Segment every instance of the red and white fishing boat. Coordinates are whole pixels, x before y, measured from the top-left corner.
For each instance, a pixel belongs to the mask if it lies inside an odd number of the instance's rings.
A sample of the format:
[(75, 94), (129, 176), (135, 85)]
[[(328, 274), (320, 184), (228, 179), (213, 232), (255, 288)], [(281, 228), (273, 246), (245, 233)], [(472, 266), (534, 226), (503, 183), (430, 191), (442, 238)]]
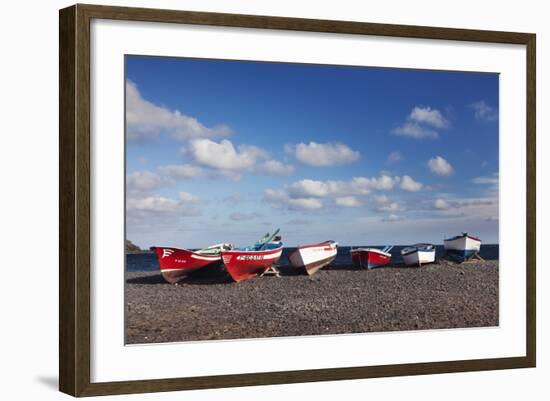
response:
[(334, 241), (330, 240), (317, 244), (300, 246), (288, 256), (291, 265), (296, 268), (304, 268), (309, 275), (311, 275), (315, 273), (323, 267), (331, 263), (337, 256), (338, 243)]
[(263, 238), (251, 247), (239, 249), (225, 250), (222, 251), (222, 259), (227, 271), (233, 280), (237, 282), (259, 275), (263, 273), (279, 260), (282, 253), (283, 247), (280, 236), (277, 236), (278, 230), (272, 235), (266, 234)]
[(391, 263), (391, 254), (390, 252), (393, 246), (387, 246), (382, 249), (374, 248), (358, 248), (350, 250), (351, 257), (354, 265), (361, 267), (366, 267), (369, 269), (376, 267), (383, 266), (387, 265)]
[(153, 247), (151, 248), (156, 254), (159, 264), (161, 273), (165, 280), (170, 283), (175, 283), (186, 277), (191, 273), (208, 266), (221, 263), (221, 254), (222, 250), (229, 250), (233, 248), (230, 244), (219, 244), (195, 251), (170, 247)]

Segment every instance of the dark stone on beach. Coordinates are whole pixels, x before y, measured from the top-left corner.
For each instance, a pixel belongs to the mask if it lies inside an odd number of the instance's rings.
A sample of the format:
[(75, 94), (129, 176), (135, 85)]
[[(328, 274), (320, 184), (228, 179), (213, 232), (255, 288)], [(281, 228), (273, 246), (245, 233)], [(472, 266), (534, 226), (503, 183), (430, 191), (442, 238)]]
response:
[(148, 272), (126, 273), (127, 337), (128, 344), (186, 341), (352, 333), (498, 326), (498, 261), (477, 261), (463, 264), (431, 264), (420, 268), (390, 267), (368, 270), (359, 270), (349, 266), (325, 268), (311, 277), (283, 269), (280, 277), (269, 276), (253, 278), (239, 283), (232, 282), (223, 271), (189, 277), (176, 286), (164, 282), (160, 274)]

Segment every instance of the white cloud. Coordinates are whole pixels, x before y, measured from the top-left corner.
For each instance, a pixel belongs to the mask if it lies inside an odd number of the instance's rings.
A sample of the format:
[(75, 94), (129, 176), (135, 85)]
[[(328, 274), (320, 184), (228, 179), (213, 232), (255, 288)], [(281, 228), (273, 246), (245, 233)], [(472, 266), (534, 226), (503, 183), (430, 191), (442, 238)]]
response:
[(425, 210), (432, 211), (431, 217), (436, 218), (452, 218), (475, 219), (479, 221), (489, 220), (498, 215), (498, 197), (496, 196), (473, 198), (459, 198), (448, 196), (444, 193), (441, 197), (431, 200), (426, 200), (424, 203)]
[(179, 202), (173, 199), (157, 196), (149, 196), (151, 197), (139, 198), (138, 199), (132, 198), (128, 199), (126, 203), (127, 205), (127, 210), (138, 210), (142, 211), (159, 212), (165, 213), (166, 212), (173, 212), (177, 210), (179, 206)]
[(191, 204), (195, 204), (200, 202), (200, 198), (187, 192), (183, 192), (183, 191), (178, 193), (179, 198), (182, 203)]
[(403, 220), (403, 217), (393, 214), (391, 214), (386, 217), (382, 218), (382, 221), (387, 222), (395, 222)]
[(347, 164), (357, 161), (360, 156), (359, 152), (353, 150), (344, 144), (338, 143), (321, 143), (311, 142), (308, 144), (300, 143), (293, 147), (288, 145), (285, 147), (287, 151), (293, 151), (296, 159), (305, 164), (318, 167), (332, 166), (336, 165)]
[[(343, 207), (358, 207), (364, 205), (361, 197), (369, 194), (373, 191), (386, 191), (398, 188), (408, 191), (418, 191), (424, 188), (423, 184), (415, 181), (410, 176), (394, 177), (385, 174), (378, 177), (356, 177), (347, 181), (337, 181), (331, 180), (323, 181), (307, 179), (296, 181), (282, 189), (267, 189), (264, 193), (264, 201), (275, 208), (287, 208), (296, 210), (305, 209), (318, 209), (323, 207), (322, 199), (332, 199), (332, 205)], [(402, 206), (386, 197), (382, 196), (376, 198), (379, 206), (376, 210), (381, 211), (400, 211), (405, 210)]]
[(263, 200), (270, 205), (275, 208), (281, 208), (285, 206), (288, 202), (289, 197), (287, 193), (283, 190), (265, 189)]
[(149, 231), (154, 227), (158, 228), (161, 225), (173, 225), (177, 219), (183, 216), (190, 217), (200, 215), (200, 211), (196, 205), (200, 202), (200, 198), (187, 192), (179, 192), (176, 198), (165, 197), (156, 195), (146, 196), (129, 196), (126, 200), (126, 208), (127, 224), (132, 230), (139, 229), (145, 229)]
[(391, 200), (388, 196), (384, 195), (378, 195), (374, 197), (375, 201), (379, 204), (385, 204), (391, 202)]
[(129, 194), (134, 195), (139, 194), (143, 195), (164, 186), (175, 184), (175, 179), (190, 178), (203, 175), (203, 171), (200, 167), (189, 165), (168, 165), (166, 166), (160, 166), (154, 171), (145, 170), (141, 171), (137, 171), (127, 175), (126, 180), (126, 188)]
[(494, 121), (498, 119), (498, 110), (491, 106), (487, 104), (484, 100), (481, 100), (470, 104), (469, 103), (468, 107), (474, 110), (474, 116), (476, 120), (490, 121)]
[(399, 203), (394, 201), (385, 195), (379, 195), (374, 198), (377, 204), (377, 205), (374, 210), (378, 212), (394, 212), (403, 211), (404, 209)]
[(402, 153), (398, 151), (394, 151), (389, 154), (387, 160), (388, 163), (394, 163), (402, 160), (403, 158)]
[(399, 136), (404, 136), (419, 139), (438, 139), (439, 133), (434, 129), (445, 129), (449, 127), (449, 122), (445, 119), (440, 111), (429, 107), (415, 106), (407, 117), (406, 121), (400, 126), (392, 130), (392, 134)]
[(134, 172), (128, 175), (126, 179), (126, 187), (129, 192), (145, 192), (153, 190), (158, 188), (163, 185), (163, 181), (161, 176), (153, 172), (145, 170), (146, 171), (140, 171)]
[(390, 203), (379, 206), (376, 210), (382, 212), (394, 212), (401, 211), (402, 209), (400, 205), (396, 202), (390, 202)]
[(358, 207), (362, 206), (362, 204), (356, 197), (352, 196), (347, 196), (345, 197), (341, 197), (335, 198), (335, 201), (336, 205), (344, 207)]
[(423, 188), (423, 184), (414, 180), (413, 178), (407, 175), (406, 175), (401, 178), (401, 181), (400, 188), (406, 191), (413, 192), (415, 192), (419, 191)]
[(289, 164), (285, 164), (279, 161), (275, 160), (268, 160), (257, 167), (256, 171), (266, 174), (273, 175), (285, 176), (290, 175), (294, 173), (294, 166)]
[(291, 197), (317, 197), (321, 198), (328, 197), (341, 197), (357, 195), (364, 195), (368, 194), (373, 190), (391, 190), (399, 183), (400, 178), (396, 176), (394, 177), (387, 175), (382, 175), (379, 177), (356, 177), (348, 181), (338, 181), (332, 180), (322, 181), (307, 179), (301, 180), (293, 183), (289, 186), (288, 191)]
[(497, 205), (498, 203), (498, 199), (496, 198), (471, 198), (467, 199), (460, 199), (456, 201), (460, 207), (477, 206), (484, 206)]
[(186, 193), (180, 193), (180, 199), (175, 199), (158, 196), (151, 196), (139, 198), (128, 198), (126, 202), (127, 212), (133, 215), (137, 212), (144, 212), (152, 214), (166, 214), (189, 215), (197, 215), (198, 211), (194, 208), (189, 206), (190, 203), (193, 204), (197, 202), (198, 198)]
[(310, 210), (314, 210), (322, 208), (323, 204), (321, 200), (317, 198), (306, 197), (298, 198), (292, 198), (283, 190), (266, 189), (264, 192), (264, 201), (274, 208), (280, 209), (299, 210), (305, 211)]
[(323, 181), (307, 179), (296, 181), (279, 191), (272, 190), (272, 195), (276, 192), (279, 196), (283, 196), (290, 199), (313, 198), (330, 198), (335, 200), (335, 204), (339, 206), (360, 206), (361, 200), (354, 197), (367, 195), (374, 191), (388, 191), (398, 187), (406, 191), (419, 191), (425, 186), (421, 183), (416, 181), (408, 175), (401, 177), (384, 174), (378, 177), (355, 177), (347, 181), (341, 181), (331, 180)]
[(305, 196), (312, 197), (325, 197), (330, 195), (328, 194), (337, 192), (336, 186), (338, 185), (336, 182), (332, 181), (327, 182), (308, 179), (305, 179), (292, 183), (290, 187), (290, 191), (291, 196), (296, 198)]
[(426, 128), (417, 123), (413, 122), (407, 122), (402, 125), (396, 128), (392, 131), (393, 134), (399, 136), (405, 136), (417, 139), (422, 139), (426, 138), (433, 139), (437, 139), (439, 136), (438, 132), (437, 132), (432, 129)]
[(468, 199), (458, 200), (459, 206), (459, 210), (463, 212), (467, 216), (470, 218), (474, 218), (480, 221), (489, 219), (494, 221), (495, 217), (499, 215), (499, 206), (498, 197), (492, 198), (484, 198)]
[(156, 138), (164, 132), (179, 140), (201, 137), (213, 137), (227, 135), (231, 133), (230, 128), (224, 125), (221, 125), (210, 128), (205, 126), (196, 119), (186, 115), (177, 110), (171, 110), (165, 107), (159, 106), (143, 98), (134, 82), (126, 80), (126, 114), (127, 134), (129, 139), (149, 139)]
[(183, 164), (181, 165), (167, 165), (158, 167), (158, 172), (163, 175), (178, 179), (192, 178), (204, 175), (203, 169), (197, 166), (192, 165), (188, 164)]
[(241, 145), (235, 148), (231, 141), (225, 139), (218, 143), (209, 139), (195, 139), (190, 142), (188, 151), (196, 162), (204, 166), (216, 169), (232, 171), (236, 171), (246, 169), (252, 167), (256, 162), (258, 158), (263, 158), (268, 157), (267, 152), (259, 147), (248, 145)]
[(362, 185), (369, 186), (373, 189), (378, 190), (391, 190), (397, 185), (400, 180), (400, 178), (396, 176), (392, 177), (386, 174), (384, 174), (377, 178), (375, 177), (369, 178), (360, 177), (355, 179), (357, 184)]
[(322, 201), (316, 198), (297, 198), (295, 199), (289, 199), (288, 203), (290, 210), (312, 210), (319, 209), (323, 207)]
[(443, 116), (439, 110), (428, 107), (415, 106), (409, 115), (409, 119), (416, 122), (421, 123), (432, 126), (436, 128), (447, 128), (449, 124), (447, 120)]
[(446, 210), (450, 208), (451, 206), (449, 202), (443, 199), (442, 199), (438, 198), (440, 199), (435, 199), (433, 202), (433, 206), (435, 209), (442, 210)]
[(453, 174), (454, 170), (451, 164), (441, 156), (437, 156), (430, 159), (427, 164), (431, 172), (438, 175), (443, 176), (448, 176)]
[(499, 182), (499, 178), (498, 173), (496, 173), (492, 176), (485, 176), (477, 177), (472, 179), (472, 183), (479, 185), (487, 185), (485, 184), (497, 186)]

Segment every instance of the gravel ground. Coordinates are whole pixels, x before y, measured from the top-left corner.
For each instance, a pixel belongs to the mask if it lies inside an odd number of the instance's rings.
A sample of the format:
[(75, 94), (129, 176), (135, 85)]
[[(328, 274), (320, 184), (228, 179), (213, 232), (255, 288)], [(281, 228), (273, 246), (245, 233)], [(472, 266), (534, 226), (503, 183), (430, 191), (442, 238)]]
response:
[(283, 269), (281, 277), (268, 276), (254, 278), (238, 283), (232, 283), (223, 271), (213, 269), (194, 276), (176, 285), (166, 284), (160, 275), (149, 272), (127, 273), (126, 298), (127, 319), (126, 340), (128, 344), (184, 341), (352, 333), (493, 326), (498, 326), (498, 260), (459, 264), (444, 262), (416, 268), (391, 267), (368, 270), (358, 270), (352, 267), (324, 268), (312, 277)]

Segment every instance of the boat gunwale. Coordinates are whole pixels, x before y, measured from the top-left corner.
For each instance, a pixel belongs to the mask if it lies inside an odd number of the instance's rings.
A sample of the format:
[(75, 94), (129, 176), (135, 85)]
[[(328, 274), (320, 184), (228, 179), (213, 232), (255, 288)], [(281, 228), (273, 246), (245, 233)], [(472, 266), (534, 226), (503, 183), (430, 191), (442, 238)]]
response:
[(422, 250), (416, 249), (414, 250), (409, 252), (403, 253), (402, 251), (401, 256), (406, 256), (411, 254), (420, 252), (429, 253), (435, 253), (435, 249), (429, 250)]
[(211, 258), (216, 260), (221, 258), (221, 250), (220, 253), (214, 255), (208, 254), (198, 253), (200, 252), (189, 250), (190, 249), (172, 247), (158, 246), (153, 246), (149, 248), (151, 249), (149, 250), (155, 251), (156, 248), (163, 249), (169, 249), (180, 252), (187, 252), (191, 254), (199, 256), (203, 258)]
[(317, 247), (321, 247), (329, 245), (335, 245), (335, 249), (338, 248), (338, 244), (336, 241), (332, 240), (328, 240), (320, 243), (307, 245), (300, 245), (295, 248), (297, 249), (292, 252), (296, 252), (297, 250), (310, 248)]
[(464, 234), (455, 236), (455, 237), (444, 239), (444, 242), (447, 242), (457, 240), (466, 237), (471, 239), (475, 241), (477, 241), (481, 243), (483, 241), (479, 238), (465, 233)]
[(236, 249), (225, 251), (223, 251), (220, 253), (223, 257), (223, 254), (237, 254), (235, 253), (244, 254), (268, 254), (275, 253), (278, 251), (282, 251), (283, 249), (283, 245), (280, 246), (280, 247), (272, 249), (253, 251), (247, 251)]
[[(405, 256), (416, 252), (429, 252), (431, 253), (436, 252), (436, 247), (434, 244), (424, 243), (418, 243), (420, 244), (415, 244), (404, 248), (399, 252), (401, 252), (401, 256)], [(423, 246), (427, 247), (431, 247), (431, 249), (419, 249)], [(411, 250), (407, 251), (408, 248), (411, 248)]]

